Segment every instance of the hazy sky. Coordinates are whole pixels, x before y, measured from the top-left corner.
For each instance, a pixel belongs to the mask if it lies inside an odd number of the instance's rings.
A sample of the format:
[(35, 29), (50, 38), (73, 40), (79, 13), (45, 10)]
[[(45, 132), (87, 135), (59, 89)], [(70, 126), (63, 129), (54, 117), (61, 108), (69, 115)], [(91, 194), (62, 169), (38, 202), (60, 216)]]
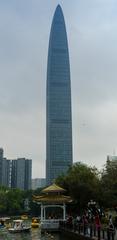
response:
[(73, 154), (74, 162), (81, 161), (90, 165), (94, 165), (100, 168), (105, 164), (107, 155), (117, 154), (117, 0), (111, 0), (37, 0), (2, 0), (0, 3), (0, 146), (4, 148), (4, 154), (6, 158), (13, 159), (20, 157), (32, 158), (33, 164), (33, 177), (45, 177), (45, 162), (46, 150), (45, 145), (46, 127), (46, 80), (47, 58), (49, 36), (52, 19), (57, 4), (60, 4), (63, 10), (66, 24), (68, 38), (71, 70), (72, 100), (73, 140)]

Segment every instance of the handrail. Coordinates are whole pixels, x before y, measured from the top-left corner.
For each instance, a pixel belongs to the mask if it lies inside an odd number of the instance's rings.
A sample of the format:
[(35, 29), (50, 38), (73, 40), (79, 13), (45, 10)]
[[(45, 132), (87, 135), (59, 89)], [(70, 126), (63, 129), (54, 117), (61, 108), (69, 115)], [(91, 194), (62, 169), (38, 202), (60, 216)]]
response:
[(92, 223), (88, 224), (81, 223), (77, 223), (73, 222), (75, 223), (70, 222), (70, 223), (66, 221), (60, 221), (60, 229), (67, 230), (67, 231), (71, 231), (79, 235), (80, 235), (92, 238), (96, 237), (99, 240), (117, 240), (116, 236), (115, 235), (115, 234), (117, 230), (117, 229), (113, 229), (108, 227), (104, 227), (100, 226), (97, 228), (95, 224)]

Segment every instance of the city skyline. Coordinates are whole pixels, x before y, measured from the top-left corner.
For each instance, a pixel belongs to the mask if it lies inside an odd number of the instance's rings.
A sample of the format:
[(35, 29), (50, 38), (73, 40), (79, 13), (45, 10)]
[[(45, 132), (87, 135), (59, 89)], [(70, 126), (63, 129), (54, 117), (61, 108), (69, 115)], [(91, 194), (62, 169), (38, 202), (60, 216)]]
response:
[(46, 145), (46, 105), (45, 101), (46, 91), (46, 67), (49, 35), (52, 16), (57, 5), (60, 4), (63, 10), (67, 27), (67, 33), (69, 45), (72, 84), (73, 140), (73, 156), (74, 162), (81, 161), (89, 165), (94, 165), (100, 168), (106, 161), (107, 155), (112, 155), (117, 153), (117, 136), (116, 132), (117, 112), (117, 96), (116, 91), (117, 83), (116, 79), (117, 75), (116, 63), (117, 59), (117, 48), (116, 44), (117, 36), (116, 30), (117, 20), (116, 12), (117, 8), (117, 3), (113, 0), (87, 0), (62, 1), (41, 1), (34, 0), (35, 1), (6, 1), (0, 3), (0, 19), (1, 35), (0, 44), (1, 50), (0, 63), (1, 67), (0, 80), (1, 87), (0, 90), (0, 131), (1, 133), (0, 146), (4, 149), (6, 157), (10, 159), (21, 157), (32, 159), (33, 171), (33, 177), (45, 177)]
[(11, 188), (17, 188), (27, 190), (27, 189), (31, 189), (32, 173), (32, 161), (31, 159), (21, 158), (13, 159), (9, 159), (5, 157), (4, 156), (4, 149), (0, 148), (0, 184), (1, 186), (5, 186)]
[(57, 5), (54, 14), (51, 26), (49, 41), (48, 53), (47, 72), (46, 95), (46, 182), (48, 186), (60, 175), (66, 173), (70, 166), (72, 166), (73, 161), (72, 146), (72, 121), (71, 98), (71, 87), (70, 70), (69, 49), (67, 37), (66, 27), (64, 18), (64, 14), (60, 5)]

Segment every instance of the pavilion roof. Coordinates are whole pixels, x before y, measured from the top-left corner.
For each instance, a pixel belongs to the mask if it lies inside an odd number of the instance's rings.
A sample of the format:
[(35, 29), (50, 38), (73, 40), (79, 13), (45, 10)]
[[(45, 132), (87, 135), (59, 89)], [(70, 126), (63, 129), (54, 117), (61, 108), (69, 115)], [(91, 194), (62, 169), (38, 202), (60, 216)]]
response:
[(56, 193), (60, 193), (61, 191), (61, 193), (66, 191), (66, 190), (59, 186), (54, 183), (54, 184), (51, 185), (46, 188), (45, 187), (42, 191), (42, 193), (53, 193), (51, 192)]
[(57, 203), (55, 204), (60, 203), (65, 203), (73, 201), (72, 200), (70, 196), (58, 195), (50, 195), (46, 194), (46, 195), (35, 196), (34, 194), (33, 199), (33, 200), (37, 202), (48, 203), (52, 203), (50, 204), (55, 203)]

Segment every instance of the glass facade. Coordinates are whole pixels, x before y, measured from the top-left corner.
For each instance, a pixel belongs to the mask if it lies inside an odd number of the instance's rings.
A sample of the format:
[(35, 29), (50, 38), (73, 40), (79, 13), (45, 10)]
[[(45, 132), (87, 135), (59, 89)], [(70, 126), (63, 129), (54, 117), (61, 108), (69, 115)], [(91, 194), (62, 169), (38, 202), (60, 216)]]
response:
[(46, 178), (47, 184), (51, 184), (56, 177), (61, 174), (66, 172), (68, 169), (68, 167), (72, 165), (72, 130), (71, 107), (71, 96), (70, 73), (70, 69), (68, 48), (67, 37), (65, 23), (63, 14), (60, 5), (58, 5), (55, 12), (52, 23), (50, 35), (48, 55), (47, 78), (46, 101)]

